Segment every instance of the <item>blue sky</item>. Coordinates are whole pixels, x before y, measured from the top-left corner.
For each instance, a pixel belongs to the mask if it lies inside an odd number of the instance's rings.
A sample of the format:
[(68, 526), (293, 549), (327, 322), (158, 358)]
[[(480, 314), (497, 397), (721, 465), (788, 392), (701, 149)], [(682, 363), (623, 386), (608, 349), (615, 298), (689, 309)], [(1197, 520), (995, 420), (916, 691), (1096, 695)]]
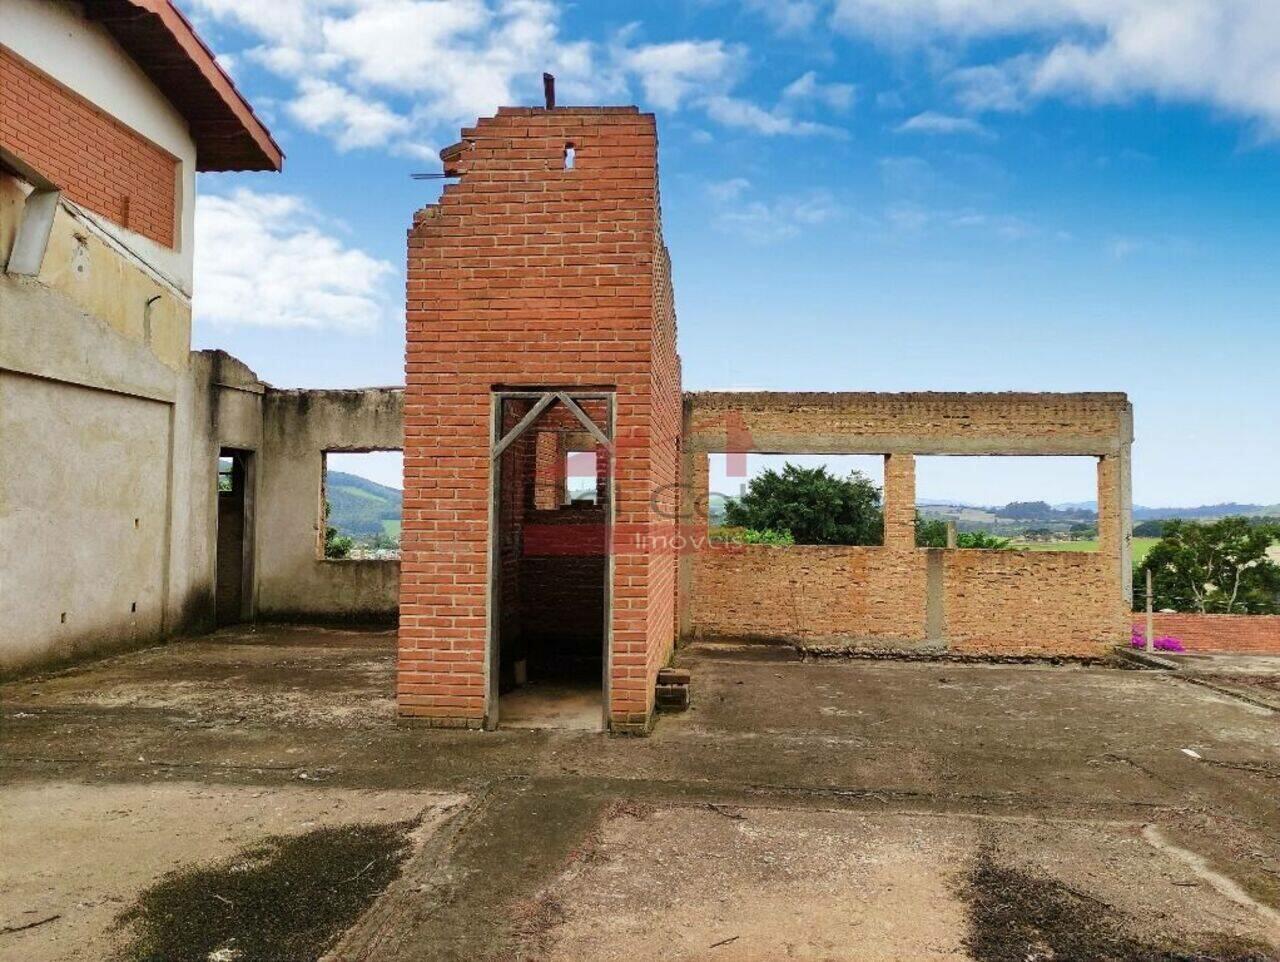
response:
[[(401, 384), (404, 234), (415, 209), (434, 200), (439, 184), (409, 180), (410, 172), (439, 170), (435, 151), (500, 103), (537, 104), (542, 70), (558, 74), (561, 103), (637, 103), (658, 113), (665, 234), (673, 256), (685, 388), (877, 390), (1127, 390), (1136, 408), (1135, 500), (1148, 505), (1280, 501), (1280, 390), (1280, 5), (1267, 0), (671, 0), (561, 4), (536, 0), (180, 0), (289, 155), (283, 175), (203, 175), (198, 212), (195, 342), (229, 350), (279, 386)], [(933, 471), (919, 494), (997, 504), (1007, 499), (1088, 500), (1088, 472), (1018, 458), (977, 469), (959, 462)]]

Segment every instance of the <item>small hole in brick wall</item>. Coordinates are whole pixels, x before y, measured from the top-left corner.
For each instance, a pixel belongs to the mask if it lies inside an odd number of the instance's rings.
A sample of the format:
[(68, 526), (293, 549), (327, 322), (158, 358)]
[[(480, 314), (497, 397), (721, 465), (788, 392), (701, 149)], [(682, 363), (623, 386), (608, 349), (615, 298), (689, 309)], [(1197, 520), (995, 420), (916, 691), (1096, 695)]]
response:
[(67, 620), (67, 612), (62, 612), (60, 616), (60, 623), (65, 624)]
[(916, 458), (917, 545), (924, 547), (945, 547), (947, 521), (956, 523), (958, 548), (1017, 549), (1060, 551), (1098, 551), (1097, 458), (1084, 456), (924, 456)]
[(137, 609), (137, 601), (133, 601), (130, 608), (131, 612), (136, 613)]
[(573, 170), (575, 166), (576, 154), (576, 150), (574, 145), (570, 143), (565, 145), (564, 156), (564, 170)]

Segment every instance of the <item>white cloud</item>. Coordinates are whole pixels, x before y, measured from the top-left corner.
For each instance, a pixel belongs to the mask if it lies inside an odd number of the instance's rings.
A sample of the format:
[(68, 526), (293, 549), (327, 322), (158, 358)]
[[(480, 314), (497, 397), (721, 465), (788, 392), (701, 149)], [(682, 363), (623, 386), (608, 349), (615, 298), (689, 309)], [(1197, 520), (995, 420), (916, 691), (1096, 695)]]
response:
[(729, 46), (718, 40), (708, 41), (681, 41), (619, 49), (615, 55), (616, 62), (625, 70), (637, 75), (647, 100), (657, 108), (676, 111), (692, 94), (704, 98), (709, 90), (718, 91), (729, 87), (743, 57), (743, 50)]
[(926, 42), (1005, 36), (1024, 38), (1029, 48), (1012, 58), (971, 66), (957, 73), (961, 102), (973, 109), (1015, 109), (1031, 99), (1049, 96), (1082, 96), (1098, 102), (1121, 102), (1140, 96), (1205, 104), (1257, 122), (1266, 135), (1280, 135), (1280, 3), (1272, 0), (926, 0), (835, 0), (832, 19), (839, 28), (893, 41)]
[(199, 322), (286, 328), (369, 330), (390, 314), (389, 280), (396, 274), (391, 264), (348, 246), (330, 233), (301, 197), (239, 189), (226, 196), (203, 194), (197, 199), (195, 227), (195, 287), (194, 314)]
[(823, 4), (820, 0), (746, 0), (746, 7), (762, 15), (781, 33), (787, 34), (804, 32), (815, 24), (822, 10)]
[(247, 56), (297, 87), (287, 114), (304, 127), (330, 137), (340, 149), (381, 148), (405, 156), (430, 156), (438, 143), (455, 140), (458, 128), (505, 105), (540, 102), (541, 71), (555, 73), (560, 103), (629, 102), (639, 92), (647, 106), (670, 112), (694, 109), (723, 124), (767, 135), (826, 133), (822, 123), (792, 118), (793, 109), (807, 104), (843, 110), (853, 98), (848, 84), (820, 84), (812, 74), (799, 79), (780, 105), (769, 110), (733, 94), (746, 65), (746, 48), (720, 39), (681, 39), (659, 43), (638, 42), (639, 25), (626, 26), (605, 42), (565, 38), (560, 31), (560, 7), (549, 0), (189, 0), (198, 16), (237, 25), (257, 37)]
[(1141, 249), (1143, 245), (1141, 241), (1126, 237), (1113, 237), (1105, 243), (1105, 250), (1109, 258), (1117, 262), (1125, 260)]
[(912, 202), (890, 204), (883, 212), (883, 223), (894, 235), (915, 235), (946, 230), (966, 230), (990, 234), (1004, 241), (1019, 241), (1041, 236), (1043, 232), (1035, 225), (1016, 215), (992, 213), (966, 208), (957, 210), (935, 208)]
[(328, 133), (340, 150), (381, 146), (409, 132), (411, 126), (408, 118), (398, 114), (382, 103), (366, 99), (343, 87), (323, 79), (304, 77), (299, 82), (299, 96), (288, 103), (287, 110), (291, 116), (309, 130)]
[(1000, 65), (986, 65), (957, 69), (949, 76), (949, 82), (956, 91), (957, 100), (965, 109), (976, 112), (1020, 110), (1027, 104), (1029, 97), (1026, 81), (1034, 66), (1032, 59), (1026, 54), (1003, 61)]
[[(534, 101), (543, 69), (556, 74), (563, 103), (616, 88), (617, 80), (608, 70), (597, 70), (589, 42), (564, 42), (558, 35), (559, 10), (548, 0), (258, 0), (191, 0), (194, 8), (208, 18), (234, 22), (262, 41), (248, 52), (257, 63), (298, 84), (299, 99), (288, 112), (305, 127), (330, 135), (341, 149), (382, 146), (402, 155), (435, 152), (421, 136), (454, 139), (458, 126), (493, 112), (499, 105)], [(418, 138), (404, 140), (412, 127), (420, 128)]]
[(783, 92), (783, 99), (822, 104), (834, 110), (847, 110), (852, 104), (856, 89), (852, 84), (838, 83), (819, 83), (815, 71), (808, 71), (786, 87)]
[(947, 115), (932, 111), (926, 111), (908, 119), (897, 126), (896, 131), (900, 133), (947, 134), (959, 134), (986, 135), (988, 132), (984, 126), (971, 118)]
[(842, 136), (844, 132), (837, 128), (811, 121), (797, 119), (777, 109), (767, 110), (749, 101), (727, 96), (716, 96), (705, 99), (704, 105), (709, 117), (725, 126), (747, 129), (766, 136), (785, 134), (792, 135), (809, 135), (820, 134)]
[(745, 178), (738, 177), (708, 185), (707, 192), (714, 208), (714, 224), (720, 230), (755, 243), (769, 243), (784, 240), (797, 235), (805, 228), (817, 226), (839, 217), (844, 211), (828, 191), (813, 191), (801, 194), (779, 196), (772, 199), (746, 199), (752, 183)]
[(737, 200), (750, 186), (750, 181), (745, 178), (738, 177), (723, 181), (711, 183), (707, 189), (708, 194), (715, 202), (726, 203)]
[(322, 0), (195, 0), (191, 5), (197, 16), (202, 14), (218, 19), (229, 20), (259, 35), (281, 43), (295, 43), (303, 40), (315, 29), (318, 13), (339, 4)]

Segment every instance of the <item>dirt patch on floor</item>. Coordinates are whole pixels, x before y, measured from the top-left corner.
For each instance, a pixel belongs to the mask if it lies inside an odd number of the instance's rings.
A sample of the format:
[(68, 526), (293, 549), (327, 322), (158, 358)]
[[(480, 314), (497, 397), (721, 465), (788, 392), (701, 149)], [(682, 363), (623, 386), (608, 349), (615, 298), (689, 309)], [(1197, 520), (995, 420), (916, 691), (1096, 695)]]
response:
[[(117, 918), (136, 904), (140, 894), (171, 872), (181, 873), (231, 857), (247, 847), (260, 847), (266, 861), (286, 843), (266, 840), (360, 825), (365, 833), (412, 820), (421, 823), (413, 838), (425, 838), (462, 800), (462, 796), (421, 792), (340, 790), (320, 787), (260, 788), (183, 783), (156, 785), (81, 784), (62, 782), (5, 786), (0, 796), (0, 928), (14, 928), (48, 919), (45, 923), (0, 935), (0, 956), (34, 962), (107, 959), (129, 944), (132, 933)], [(203, 910), (210, 919), (221, 917), (227, 907), (209, 891)], [(307, 873), (295, 858), (279, 864), (299, 868), (298, 884)], [(358, 872), (371, 858), (346, 869), (344, 877)], [(136, 917), (148, 929), (148, 915)], [(279, 870), (266, 876), (281, 879)], [(327, 851), (342, 849), (336, 842)]]
[(516, 913), (517, 943), (509, 958), (554, 960), (707, 959), (754, 962), (784, 958), (871, 961), (965, 959), (996, 962), (1058, 959), (1145, 962), (1204, 959), (1256, 962), (1273, 959), (1266, 921), (1231, 901), (1142, 840), (1141, 825), (930, 815), (888, 815), (716, 806), (617, 813), (599, 829), (593, 850), (579, 853), (558, 879)]
[(247, 848), (221, 862), (171, 873), (143, 892), (135, 904), (117, 918), (134, 932), (132, 942), (117, 956), (120, 962), (206, 962), (211, 958), (227, 962), (312, 962), (363, 912), (395, 876), (410, 847), (410, 834), (418, 825), (417, 820), (385, 824), (360, 824), (321, 828), (293, 836), (275, 836)]
[(1269, 962), (1275, 958), (1270, 947), (1260, 940), (1215, 932), (1154, 935), (1151, 942), (1133, 934), (1143, 924), (1114, 908), (1109, 902), (1050, 877), (1040, 877), (999, 863), (991, 851), (985, 850), (978, 855), (960, 890), (969, 907), (970, 931), (964, 945), (977, 962), (1045, 962), (1069, 959), (1126, 962), (1210, 962)]

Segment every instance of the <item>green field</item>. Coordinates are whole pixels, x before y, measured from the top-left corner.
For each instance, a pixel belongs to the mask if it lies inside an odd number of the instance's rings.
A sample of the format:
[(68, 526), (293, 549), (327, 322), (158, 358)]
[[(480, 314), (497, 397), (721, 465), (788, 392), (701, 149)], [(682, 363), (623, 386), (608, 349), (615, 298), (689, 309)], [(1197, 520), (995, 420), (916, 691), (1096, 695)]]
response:
[(401, 520), (394, 520), (384, 519), (382, 522), (382, 528), (384, 533), (398, 541), (400, 537), (401, 525)]
[[(1099, 542), (1095, 539), (1070, 542), (1037, 542), (1027, 543), (1013, 542), (1012, 547), (1025, 550), (1085, 552), (1098, 550)], [(1150, 549), (1159, 542), (1159, 538), (1133, 538), (1133, 563), (1141, 563)]]

